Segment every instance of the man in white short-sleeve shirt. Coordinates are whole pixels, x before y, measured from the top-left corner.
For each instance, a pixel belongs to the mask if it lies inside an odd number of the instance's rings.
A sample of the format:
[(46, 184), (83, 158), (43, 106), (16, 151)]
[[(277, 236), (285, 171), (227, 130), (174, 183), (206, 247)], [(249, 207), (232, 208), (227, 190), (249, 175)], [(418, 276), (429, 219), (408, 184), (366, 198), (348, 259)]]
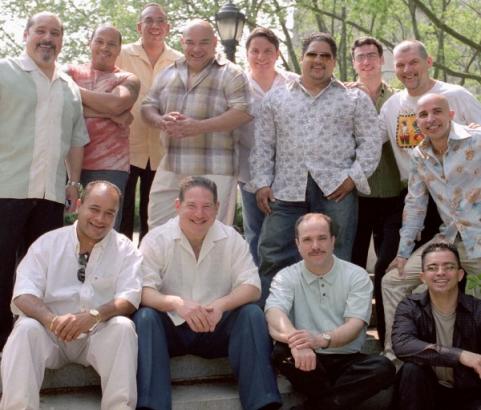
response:
[(217, 188), (214, 182), (204, 177), (186, 177), (181, 183), (179, 196), (176, 202), (177, 217), (164, 224), (149, 231), (142, 241), (140, 249), (144, 257), (142, 266), (144, 277), (141, 308), (134, 317), (139, 339), (138, 409), (171, 409), (171, 395), (169, 357), (188, 354), (193, 354), (208, 358), (228, 356), (232, 369), (239, 382), (240, 400), (244, 409), (278, 408), (281, 402), (270, 360), (272, 348), (262, 310), (252, 303), (260, 297), (260, 280), (246, 241), (232, 228), (215, 219), (219, 206), (217, 199)]
[(120, 192), (116, 186), (106, 181), (95, 181), (88, 184), (79, 203), (78, 220), (74, 225), (55, 230), (41, 236), (30, 248), (27, 254), (18, 267), (11, 310), (20, 315), (5, 346), (1, 366), (3, 394), (0, 406), (1, 410), (25, 408), (39, 409), (39, 392), (46, 368), (57, 369), (70, 362), (93, 366), (101, 378), (103, 396), (101, 406), (102, 410), (119, 409), (136, 409), (136, 389), (135, 376), (137, 361), (137, 339), (133, 322), (125, 316), (134, 312), (140, 303), (141, 281), (139, 273), (141, 257), (132, 242), (112, 229), (119, 206)]

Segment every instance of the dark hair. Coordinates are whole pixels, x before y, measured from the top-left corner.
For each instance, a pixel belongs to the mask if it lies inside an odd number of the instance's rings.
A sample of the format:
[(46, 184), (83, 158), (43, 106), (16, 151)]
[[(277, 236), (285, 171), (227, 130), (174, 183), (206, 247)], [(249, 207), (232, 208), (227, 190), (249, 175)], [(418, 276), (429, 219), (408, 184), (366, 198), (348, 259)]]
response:
[(313, 218), (317, 218), (325, 220), (328, 224), (330, 236), (336, 236), (336, 229), (335, 225), (330, 217), (324, 214), (320, 213), (307, 213), (298, 218), (295, 224), (295, 238), (298, 239), (299, 237), (299, 227), (301, 223), (309, 219)]
[(383, 49), (382, 45), (376, 38), (368, 36), (364, 36), (355, 40), (352, 46), (351, 51), (352, 56), (354, 59), (354, 53), (355, 49), (361, 47), (365, 45), (373, 45), (377, 48), (379, 56), (383, 57)]
[(110, 23), (105, 23), (96, 27), (92, 33), (89, 40), (90, 43), (93, 39), (96, 33), (99, 29), (108, 28), (114, 29), (118, 33), (119, 37), (119, 43), (121, 46), (122, 42), (122, 35), (120, 31)]
[(204, 177), (198, 176), (190, 176), (185, 178), (181, 181), (180, 186), (179, 194), (178, 198), (180, 202), (184, 202), (185, 194), (189, 189), (196, 187), (201, 187), (206, 189), (212, 193), (214, 203), (217, 203), (218, 197), (216, 184), (211, 180)]
[(452, 244), (441, 242), (436, 242), (428, 245), (426, 247), (423, 251), (421, 257), (422, 267), (423, 271), (425, 267), (424, 265), (426, 256), (431, 253), (442, 251), (449, 251), (454, 254), (458, 265), (458, 269), (462, 269), (458, 249)]
[(313, 42), (325, 42), (329, 45), (333, 58), (336, 58), (337, 54), (337, 46), (335, 41), (329, 33), (314, 32), (308, 36), (303, 39), (302, 44), (302, 57), (305, 54), (309, 46)]
[(246, 50), (248, 50), (251, 42), (254, 38), (260, 37), (264, 38), (275, 47), (276, 50), (279, 50), (279, 40), (278, 38), (273, 31), (267, 28), (261, 27), (257, 27), (249, 34), (245, 44)]
[(83, 189), (80, 198), (82, 204), (88, 197), (93, 189), (98, 185), (104, 185), (111, 189), (115, 191), (118, 196), (118, 203), (120, 207), (120, 205), (122, 194), (120, 189), (114, 184), (108, 181), (104, 180), (96, 180), (88, 183)]
[(63, 36), (64, 29), (63, 24), (63, 23), (58, 16), (53, 13), (44, 11), (45, 12), (40, 12), (35, 14), (28, 19), (26, 24), (25, 31), (26, 32), (28, 32), (29, 28), (33, 26), (35, 23), (35, 19), (40, 16), (42, 15), (56, 18), (58, 21), (60, 25), (60, 29)]

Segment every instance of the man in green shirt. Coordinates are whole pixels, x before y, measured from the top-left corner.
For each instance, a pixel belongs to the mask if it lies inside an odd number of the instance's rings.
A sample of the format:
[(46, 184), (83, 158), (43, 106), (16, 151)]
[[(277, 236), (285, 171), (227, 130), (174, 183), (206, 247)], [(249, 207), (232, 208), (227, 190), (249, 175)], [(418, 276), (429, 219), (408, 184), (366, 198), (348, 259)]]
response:
[[(359, 203), (358, 226), (352, 254), (352, 262), (362, 267), (366, 267), (369, 248), (372, 235), (374, 242), (374, 246), (377, 258), (374, 270), (375, 275), (374, 290), (378, 334), (382, 342), (384, 341), (385, 325), (381, 286), (381, 281), (390, 262), (394, 259), (398, 247), (404, 198), (404, 194), (399, 172), (390, 143), (388, 142), (383, 144), (380, 162), (377, 168), (368, 180), (371, 191), (371, 195), (359, 194)], [(352, 59), (354, 68), (358, 76), (356, 86), (364, 90), (371, 98), (378, 112), (384, 103), (395, 91), (382, 80), (383, 50), (381, 43), (373, 37), (361, 37), (356, 40), (352, 47)]]

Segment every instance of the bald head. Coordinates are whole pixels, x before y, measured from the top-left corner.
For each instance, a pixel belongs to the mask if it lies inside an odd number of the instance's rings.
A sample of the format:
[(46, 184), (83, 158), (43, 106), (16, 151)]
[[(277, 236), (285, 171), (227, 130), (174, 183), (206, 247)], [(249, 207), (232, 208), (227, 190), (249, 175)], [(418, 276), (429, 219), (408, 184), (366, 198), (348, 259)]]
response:
[(422, 108), (428, 104), (435, 104), (442, 107), (448, 109), (446, 110), (450, 110), (449, 103), (446, 97), (443, 95), (433, 93), (429, 93), (424, 95), (418, 100), (417, 105), (417, 112), (419, 112)]
[(424, 95), (418, 100), (416, 112), (416, 122), (424, 136), (429, 137), (433, 143), (433, 144), (446, 143), (448, 138), (451, 126), (451, 121), (454, 115), (454, 112), (450, 110), (449, 103), (445, 96), (437, 94), (429, 93)]
[(184, 27), (183, 32), (183, 37), (190, 35), (191, 32), (194, 31), (197, 33), (202, 31), (204, 35), (209, 36), (215, 37), (215, 33), (213, 28), (211, 24), (208, 22), (204, 20), (199, 19), (195, 19), (190, 22)]
[(194, 20), (185, 26), (181, 39), (181, 43), (189, 72), (196, 73), (202, 71), (205, 67), (211, 63), (215, 56), (217, 41), (212, 25), (206, 21), (200, 20)]

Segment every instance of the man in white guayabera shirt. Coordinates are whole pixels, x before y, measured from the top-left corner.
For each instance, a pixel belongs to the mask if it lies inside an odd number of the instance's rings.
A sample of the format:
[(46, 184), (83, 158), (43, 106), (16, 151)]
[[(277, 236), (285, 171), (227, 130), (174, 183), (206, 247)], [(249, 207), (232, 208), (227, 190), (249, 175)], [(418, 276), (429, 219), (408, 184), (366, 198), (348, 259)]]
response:
[(139, 305), (141, 289), (140, 267), (142, 259), (134, 244), (124, 236), (112, 229), (119, 208), (120, 194), (119, 188), (107, 181), (92, 181), (83, 191), (79, 206), (77, 222), (73, 225), (48, 232), (35, 241), (18, 267), (12, 306), (13, 311), (20, 315), (5, 346), (1, 366), (3, 393), (0, 410), (39, 409), (39, 392), (46, 368), (59, 368), (70, 362), (93, 366), (100, 376), (102, 388), (101, 410), (120, 410), (135, 409), (137, 396), (135, 375), (137, 366), (137, 337), (133, 322), (125, 316), (134, 312)]
[[(16, 259), (38, 237), (48, 231), (62, 226), (64, 209), (67, 198), (68, 207), (73, 211), (77, 201), (84, 146), (89, 140), (82, 113), (82, 107), (79, 89), (67, 74), (63, 73), (55, 61), (62, 47), (63, 25), (57, 16), (43, 11), (29, 18), (24, 34), (25, 50), (19, 57), (0, 59), (0, 212), (2, 219), (0, 230), (0, 315), (0, 348), (1, 350), (12, 328), (13, 321), (9, 305), (11, 299)], [(67, 175), (65, 161), (67, 165), (69, 181), (65, 184)]]

